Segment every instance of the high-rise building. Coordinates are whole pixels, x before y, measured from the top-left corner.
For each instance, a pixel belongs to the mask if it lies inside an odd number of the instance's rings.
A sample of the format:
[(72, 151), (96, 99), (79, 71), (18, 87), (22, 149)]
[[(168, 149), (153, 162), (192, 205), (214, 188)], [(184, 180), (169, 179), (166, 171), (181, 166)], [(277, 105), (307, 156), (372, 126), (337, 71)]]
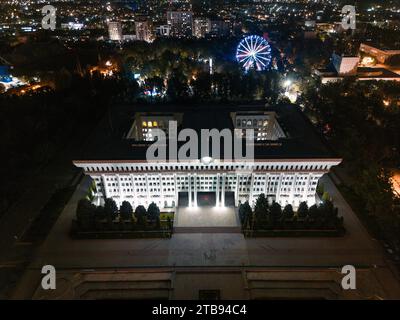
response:
[(108, 24), (109, 38), (110, 40), (115, 41), (122, 41), (123, 37), (122, 32), (122, 26), (120, 22), (109, 22)]
[(135, 22), (136, 38), (137, 40), (142, 41), (150, 42), (153, 40), (152, 23), (150, 20), (144, 19), (139, 19)]
[(211, 20), (208, 18), (200, 17), (198, 17), (194, 19), (193, 30), (193, 35), (198, 38), (202, 38), (206, 36), (207, 34), (211, 32)]
[(167, 14), (167, 22), (171, 27), (171, 35), (179, 37), (192, 36), (193, 22), (193, 13), (189, 11), (168, 11)]
[(212, 20), (211, 23), (211, 29), (210, 31), (211, 35), (216, 37), (227, 36), (230, 34), (230, 23), (224, 20)]

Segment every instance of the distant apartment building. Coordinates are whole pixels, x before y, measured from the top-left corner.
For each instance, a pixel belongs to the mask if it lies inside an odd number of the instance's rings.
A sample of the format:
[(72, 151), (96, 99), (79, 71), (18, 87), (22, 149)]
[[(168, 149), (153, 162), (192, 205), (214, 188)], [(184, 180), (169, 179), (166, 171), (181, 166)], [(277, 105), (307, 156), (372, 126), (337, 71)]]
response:
[(138, 19), (135, 23), (136, 36), (136, 40), (150, 42), (153, 40), (153, 26), (151, 21), (146, 19)]
[(193, 30), (193, 35), (198, 38), (204, 38), (207, 34), (211, 32), (211, 20), (208, 18), (200, 17), (198, 17), (194, 19)]
[(109, 22), (108, 25), (109, 39), (113, 41), (121, 41), (123, 40), (122, 29), (122, 24), (119, 22)]
[(216, 37), (227, 36), (229, 35), (231, 30), (229, 22), (224, 20), (212, 20), (211, 23), (211, 28), (210, 35)]
[(193, 13), (190, 11), (168, 11), (167, 14), (167, 22), (170, 27), (171, 25), (171, 36), (183, 37), (188, 36), (192, 36), (193, 22)]

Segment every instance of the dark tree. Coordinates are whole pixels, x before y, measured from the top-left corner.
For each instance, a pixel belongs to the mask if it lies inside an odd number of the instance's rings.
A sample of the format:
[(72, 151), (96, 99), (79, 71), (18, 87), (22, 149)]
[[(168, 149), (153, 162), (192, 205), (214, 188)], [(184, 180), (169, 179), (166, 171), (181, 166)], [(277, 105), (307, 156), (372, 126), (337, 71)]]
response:
[(184, 99), (188, 97), (189, 87), (188, 89), (187, 79), (184, 75), (183, 73), (178, 70), (174, 70), (167, 82), (167, 94), (170, 99), (175, 100), (179, 100)]
[(257, 199), (256, 202), (254, 211), (266, 214), (268, 210), (268, 201), (264, 194), (260, 194)]
[(273, 222), (275, 222), (281, 219), (282, 215), (282, 211), (280, 203), (274, 202), (271, 207), (270, 210), (270, 214)]
[(120, 207), (120, 212), (121, 218), (125, 220), (129, 220), (132, 218), (133, 210), (132, 206), (131, 205), (128, 201), (123, 201)]
[(95, 212), (95, 216), (96, 220), (102, 220), (106, 218), (105, 214), (104, 207), (100, 206), (97, 206)]
[(317, 205), (316, 204), (312, 205), (309, 209), (309, 217), (312, 219), (317, 219), (319, 215), (319, 210)]
[(111, 198), (107, 198), (105, 199), (104, 208), (104, 213), (108, 221), (110, 222), (116, 219), (118, 212), (118, 208), (115, 201)]
[(192, 83), (194, 94), (195, 97), (201, 99), (206, 99), (210, 98), (211, 90), (211, 79), (210, 74), (206, 72), (201, 72), (203, 73), (198, 74), (197, 78)]
[(242, 226), (246, 228), (251, 228), (252, 218), (253, 212), (247, 200), (245, 203), (240, 205), (239, 212), (240, 218), (242, 222)]
[(297, 212), (297, 216), (300, 218), (304, 218), (302, 219), (306, 218), (309, 212), (309, 211), (308, 207), (307, 202), (301, 202), (299, 206)]
[(139, 205), (135, 210), (135, 216), (138, 225), (145, 225), (146, 221), (146, 210), (144, 206), (143, 205)]
[(148, 206), (147, 212), (149, 219), (154, 220), (155, 220), (160, 217), (160, 210), (158, 206), (153, 202)]
[(286, 205), (283, 211), (283, 216), (285, 219), (289, 219), (293, 218), (294, 214), (293, 208), (292, 205), (288, 204), (289, 205)]
[(81, 199), (78, 203), (76, 214), (78, 224), (84, 228), (89, 228), (93, 225), (95, 216), (96, 206), (92, 204), (89, 200), (85, 199)]

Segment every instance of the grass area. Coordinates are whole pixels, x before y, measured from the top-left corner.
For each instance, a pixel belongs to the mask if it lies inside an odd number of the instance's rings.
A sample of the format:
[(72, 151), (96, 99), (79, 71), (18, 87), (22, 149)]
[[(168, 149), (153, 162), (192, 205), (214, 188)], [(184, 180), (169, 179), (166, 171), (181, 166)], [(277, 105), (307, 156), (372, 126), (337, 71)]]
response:
[(169, 216), (169, 218), (173, 221), (174, 217), (174, 212), (161, 212), (160, 215), (160, 220), (167, 220)]
[(174, 212), (161, 212), (160, 215), (160, 223), (161, 227), (165, 228), (168, 227), (168, 218), (170, 218), (172, 224), (174, 220)]
[(27, 231), (24, 235), (23, 238), (24, 241), (33, 242), (39, 242), (44, 240), (48, 234), (58, 218), (67, 203), (71, 197), (75, 189), (73, 186), (60, 189), (55, 192), (47, 203), (41, 210), (39, 214), (36, 218), (32, 223)]

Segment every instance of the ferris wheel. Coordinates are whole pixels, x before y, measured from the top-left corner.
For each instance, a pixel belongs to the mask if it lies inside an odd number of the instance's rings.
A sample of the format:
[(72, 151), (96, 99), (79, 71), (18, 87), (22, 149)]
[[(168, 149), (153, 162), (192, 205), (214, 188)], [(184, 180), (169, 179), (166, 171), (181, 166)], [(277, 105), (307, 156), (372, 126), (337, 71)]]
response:
[(271, 48), (268, 42), (263, 38), (259, 36), (255, 35), (251, 35), (244, 38), (239, 44), (237, 48), (236, 54), (236, 58), (239, 63), (243, 66), (246, 71), (253, 68), (259, 71), (266, 70), (271, 62)]

